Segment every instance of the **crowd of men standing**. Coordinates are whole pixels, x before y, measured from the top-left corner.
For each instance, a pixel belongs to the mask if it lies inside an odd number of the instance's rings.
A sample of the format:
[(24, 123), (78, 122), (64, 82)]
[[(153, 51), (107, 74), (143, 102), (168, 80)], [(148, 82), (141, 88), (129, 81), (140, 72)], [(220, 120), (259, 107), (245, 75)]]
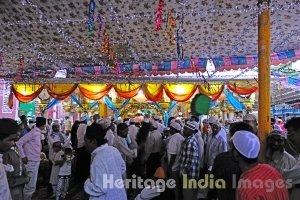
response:
[[(259, 159), (260, 143), (257, 134), (257, 122), (254, 115), (246, 114), (241, 122), (226, 121), (224, 126), (216, 117), (201, 120), (196, 116), (192, 116), (186, 119), (171, 117), (165, 127), (160, 116), (144, 116), (143, 120), (139, 122), (133, 118), (115, 120), (111, 118), (102, 118), (98, 115), (94, 115), (91, 121), (85, 116), (72, 124), (68, 117), (63, 124), (41, 117), (36, 117), (35, 126), (29, 129), (26, 118), (22, 117), (20, 126), (13, 119), (0, 119), (0, 151), (1, 155), (0, 176), (0, 195), (5, 199), (17, 200), (21, 199), (30, 200), (35, 192), (41, 160), (49, 159), (49, 184), (51, 191), (51, 198), (62, 199), (67, 197), (70, 178), (72, 171), (76, 181), (90, 199), (124, 200), (129, 199), (172, 199), (179, 200), (216, 199), (224, 200), (228, 199), (295, 199), (299, 198), (300, 164), (297, 156), (300, 151), (300, 118), (292, 118), (280, 129), (272, 124), (274, 129), (267, 138), (267, 149), (264, 163)], [(144, 179), (161, 180), (165, 181), (172, 179), (176, 183), (175, 187), (163, 190), (157, 190), (158, 185), (144, 188), (108, 187), (103, 182), (103, 176), (111, 176), (115, 179), (125, 180), (139, 177)], [(208, 186), (204, 188), (194, 187), (184, 187), (184, 182), (204, 180), (207, 175), (214, 178), (206, 181), (222, 180), (226, 183), (224, 188), (219, 188)], [(259, 187), (242, 187), (246, 180), (252, 183), (259, 181)], [(281, 180), (281, 185), (275, 184), (271, 192), (265, 183), (269, 181), (276, 183)], [(43, 151), (47, 158), (43, 157)]]

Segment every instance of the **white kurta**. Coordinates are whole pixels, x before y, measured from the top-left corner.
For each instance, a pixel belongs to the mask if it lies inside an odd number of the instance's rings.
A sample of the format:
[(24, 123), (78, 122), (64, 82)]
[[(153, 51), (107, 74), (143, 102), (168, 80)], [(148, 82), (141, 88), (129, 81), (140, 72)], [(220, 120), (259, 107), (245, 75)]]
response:
[[(92, 153), (91, 158), (90, 177), (86, 181), (84, 187), (85, 192), (90, 196), (89, 200), (127, 200), (126, 193), (124, 187), (118, 187), (115, 183), (122, 179), (126, 173), (126, 165), (119, 152), (116, 148), (115, 148), (106, 144), (95, 149)], [(106, 175), (107, 179), (104, 179)]]

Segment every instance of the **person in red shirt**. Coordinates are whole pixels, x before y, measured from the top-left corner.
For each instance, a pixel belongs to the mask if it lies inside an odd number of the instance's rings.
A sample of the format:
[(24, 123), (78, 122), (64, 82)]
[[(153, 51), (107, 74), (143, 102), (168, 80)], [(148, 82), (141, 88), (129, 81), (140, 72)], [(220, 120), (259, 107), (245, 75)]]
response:
[(233, 153), (234, 159), (238, 162), (241, 169), (242, 173), (237, 185), (236, 196), (236, 200), (273, 200), (277, 199), (284, 200), (288, 200), (289, 198), (287, 187), (287, 185), (281, 174), (277, 170), (271, 166), (267, 164), (258, 164), (258, 156), (260, 148), (260, 143), (258, 137), (252, 133), (248, 131), (237, 131), (232, 138), (233, 149)]

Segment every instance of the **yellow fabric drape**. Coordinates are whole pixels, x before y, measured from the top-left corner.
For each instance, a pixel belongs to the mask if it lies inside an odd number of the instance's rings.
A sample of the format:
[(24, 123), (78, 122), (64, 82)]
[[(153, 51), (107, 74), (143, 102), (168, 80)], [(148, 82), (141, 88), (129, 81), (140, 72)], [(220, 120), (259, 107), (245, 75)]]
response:
[(143, 87), (143, 91), (146, 98), (149, 100), (154, 102), (159, 101), (162, 99), (163, 95), (163, 85), (159, 84), (145, 84)]
[(116, 92), (120, 97), (127, 98), (131, 98), (137, 95), (139, 90), (140, 90), (141, 86), (140, 84), (116, 84), (115, 83), (114, 88)]
[(50, 96), (56, 99), (61, 100), (65, 99), (66, 98), (74, 92), (77, 87), (77, 84), (45, 84), (45, 86)]
[(31, 101), (35, 99), (40, 93), (43, 89), (43, 84), (13, 84), (12, 87), (12, 91), (16, 97), (20, 102), (22, 102), (26, 103)]
[(214, 96), (218, 94), (222, 91), (223, 91), (224, 87), (224, 85), (209, 85), (199, 84), (198, 88), (199, 92), (199, 93), (209, 96)]
[(78, 87), (80, 91), (83, 95), (89, 99), (94, 100), (98, 100), (102, 98), (103, 97), (108, 94), (112, 87), (112, 84), (79, 84)]
[(197, 85), (195, 84), (165, 84), (164, 87), (164, 89), (168, 97), (172, 100), (174, 100), (180, 102), (184, 102), (188, 100), (192, 97), (195, 92), (197, 88)]

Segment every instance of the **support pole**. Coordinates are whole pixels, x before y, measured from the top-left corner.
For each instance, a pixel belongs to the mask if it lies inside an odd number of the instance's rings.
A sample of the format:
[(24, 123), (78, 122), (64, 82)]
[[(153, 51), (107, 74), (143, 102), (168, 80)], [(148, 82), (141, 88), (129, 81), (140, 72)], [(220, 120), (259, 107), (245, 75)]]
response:
[(258, 16), (258, 74), (259, 90), (258, 123), (258, 135), (260, 139), (261, 143), (261, 150), (260, 159), (264, 160), (266, 148), (266, 138), (271, 130), (270, 120), (271, 116), (270, 109), (271, 109), (270, 104), (270, 60), (271, 36), (271, 16), (269, 6), (271, 0), (258, 0), (259, 13)]

